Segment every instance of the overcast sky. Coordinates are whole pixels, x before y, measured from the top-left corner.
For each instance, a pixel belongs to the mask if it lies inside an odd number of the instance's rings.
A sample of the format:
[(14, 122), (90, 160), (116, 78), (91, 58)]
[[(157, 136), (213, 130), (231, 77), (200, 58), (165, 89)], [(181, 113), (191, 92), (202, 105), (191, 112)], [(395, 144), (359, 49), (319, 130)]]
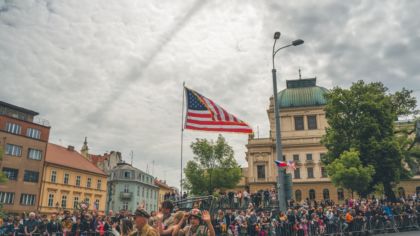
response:
[[(303, 77), (316, 77), (319, 85), (329, 88), (336, 86), (347, 87), (357, 80), (381, 81), (393, 91), (406, 87), (415, 90), (416, 98), (420, 99), (420, 22), (418, 18), (420, 1), (268, 1), (240, 0), (236, 1), (170, 0), (151, 1), (141, 0), (91, 0), (87, 1), (49, 0), (0, 0), (0, 100), (37, 111), (52, 125), (50, 141), (64, 146), (73, 145), (79, 150), (86, 135), (93, 154), (114, 150), (121, 151), (125, 160), (129, 161), (130, 151), (134, 151), (134, 165), (144, 170), (148, 165), (151, 173), (154, 160), (153, 174), (179, 187), (180, 165), (180, 139), (182, 82), (210, 98), (260, 131), (260, 137), (268, 136), (268, 121), (266, 111), (272, 91), (271, 70), (271, 54), (274, 31), (281, 31), (280, 44), (286, 44), (297, 38), (305, 39), (305, 45), (286, 49), (277, 55), (279, 89), (285, 88), (285, 79), (298, 79), (298, 67), (302, 68)], [(245, 166), (245, 147), (247, 135), (224, 135), (234, 148), (237, 161)], [(189, 145), (195, 138), (217, 138), (217, 134), (185, 131), (185, 160), (193, 159)]]

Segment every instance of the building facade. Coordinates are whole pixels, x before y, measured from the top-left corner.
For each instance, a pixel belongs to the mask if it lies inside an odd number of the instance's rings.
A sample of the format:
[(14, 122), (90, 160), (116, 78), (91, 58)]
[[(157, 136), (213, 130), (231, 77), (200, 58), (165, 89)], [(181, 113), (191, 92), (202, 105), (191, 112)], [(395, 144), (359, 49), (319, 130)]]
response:
[(159, 187), (158, 198), (158, 207), (162, 205), (161, 204), (165, 199), (165, 195), (170, 194), (177, 194), (177, 192), (176, 188), (172, 187), (168, 185), (167, 185), (166, 181), (162, 180), (155, 179), (154, 181), (155, 185)]
[(47, 214), (64, 210), (71, 210), (79, 209), (82, 202), (87, 204), (89, 210), (96, 209), (99, 211), (105, 211), (106, 200), (107, 176), (104, 172), (87, 160), (79, 153), (75, 151), (73, 146), (64, 147), (50, 143), (48, 145), (44, 170), (42, 178), (41, 195), (41, 199), (39, 207), (39, 212)]
[(8, 178), (7, 183), (0, 185), (0, 202), (3, 206), (4, 211), (10, 213), (20, 213), (34, 211), (39, 204), (42, 175), (50, 129), (46, 124), (39, 124), (42, 122), (34, 122), (34, 117), (39, 114), (33, 111), (0, 101), (0, 144), (3, 151), (3, 158), (0, 162), (0, 168)]
[(81, 149), (81, 154), (95, 165), (106, 173), (109, 174), (112, 169), (117, 166), (118, 163), (122, 162), (122, 158), (121, 153), (116, 151), (112, 151), (109, 153), (105, 153), (101, 155), (90, 154), (87, 139), (85, 136), (85, 140), (83, 145)]
[(144, 205), (144, 208), (149, 212), (158, 210), (158, 203), (159, 187), (154, 184), (154, 177), (140, 170), (125, 162), (117, 163), (117, 166), (112, 169), (108, 178), (107, 211), (112, 210), (116, 212), (123, 210), (132, 212), (140, 205)]
[[(286, 84), (286, 88), (278, 93), (278, 103), (280, 107), (281, 135), (282, 151), (286, 161), (294, 161), (296, 165), (296, 170), (286, 170), (292, 175), (293, 189), (292, 198), (299, 202), (307, 199), (314, 200), (331, 199), (337, 202), (345, 199), (348, 195), (345, 189), (336, 188), (328, 178), (326, 170), (321, 161), (322, 157), (328, 150), (321, 143), (321, 138), (325, 133), (325, 129), (328, 125), (326, 120), (324, 108), (326, 103), (324, 96), (328, 91), (327, 89), (316, 85), (316, 78), (309, 79), (288, 80)], [(276, 158), (274, 105), (273, 99), (271, 96), (269, 108), (267, 111), (270, 125), (270, 136), (263, 138), (256, 138), (252, 135), (249, 136), (247, 145), (246, 160), (249, 166), (243, 169), (243, 177), (239, 185), (240, 188), (246, 188), (253, 192), (264, 189), (271, 189), (276, 187), (278, 171), (274, 162)], [(401, 182), (398, 191), (412, 194), (416, 192), (416, 187), (420, 185), (420, 176), (417, 175), (411, 180)]]

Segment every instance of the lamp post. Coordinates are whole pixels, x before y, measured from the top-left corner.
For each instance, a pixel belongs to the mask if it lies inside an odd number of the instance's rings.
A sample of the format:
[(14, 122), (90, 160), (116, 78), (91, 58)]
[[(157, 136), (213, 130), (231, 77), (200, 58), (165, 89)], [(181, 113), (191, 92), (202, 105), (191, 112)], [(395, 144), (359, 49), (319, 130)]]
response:
[[(304, 41), (300, 39), (294, 40), (291, 44), (281, 47), (277, 49), (275, 48), (277, 40), (280, 38), (280, 32), (275, 32), (274, 37), (274, 42), (272, 54), (272, 61), (273, 67), (272, 71), (273, 87), (274, 110), (275, 116), (276, 140), (276, 159), (279, 161), (285, 161), (282, 154), (281, 138), (280, 127), (280, 119), (279, 112), (280, 112), (279, 108), (277, 92), (277, 82), (275, 64), (275, 54), (282, 49), (292, 46), (296, 46), (300, 45), (304, 43)], [(284, 186), (285, 188), (285, 172), (283, 168), (278, 168), (277, 188), (279, 207), (279, 211), (285, 211), (287, 207), (286, 200), (285, 191)]]

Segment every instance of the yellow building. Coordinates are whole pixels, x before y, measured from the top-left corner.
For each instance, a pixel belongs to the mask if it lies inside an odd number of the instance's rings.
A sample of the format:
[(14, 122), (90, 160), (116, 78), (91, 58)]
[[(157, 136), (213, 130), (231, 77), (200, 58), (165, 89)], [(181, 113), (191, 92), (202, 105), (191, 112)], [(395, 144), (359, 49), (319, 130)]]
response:
[(51, 213), (64, 210), (73, 210), (79, 207), (81, 202), (88, 203), (90, 211), (95, 208), (99, 211), (104, 211), (106, 202), (107, 175), (101, 170), (85, 158), (79, 153), (75, 151), (73, 145), (67, 148), (54, 144), (49, 143), (47, 147), (46, 157), (42, 180), (41, 191), (41, 200), (38, 209), (40, 213)]
[(159, 188), (158, 205), (160, 207), (162, 202), (166, 199), (164, 199), (165, 194), (170, 193), (175, 193), (175, 189), (166, 184), (166, 181), (155, 179), (155, 186), (156, 184)]

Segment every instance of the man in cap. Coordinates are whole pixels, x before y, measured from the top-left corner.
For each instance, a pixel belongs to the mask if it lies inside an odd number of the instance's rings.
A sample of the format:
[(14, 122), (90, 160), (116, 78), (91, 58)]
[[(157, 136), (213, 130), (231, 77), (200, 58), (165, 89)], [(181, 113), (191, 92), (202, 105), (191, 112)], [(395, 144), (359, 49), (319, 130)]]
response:
[(158, 234), (156, 230), (148, 224), (148, 223), (150, 216), (144, 209), (143, 209), (140, 208), (135, 211), (134, 215), (136, 227), (137, 230), (134, 232), (129, 235), (131, 236), (158, 236)]
[[(184, 236), (215, 236), (215, 232), (212, 224), (210, 215), (208, 211), (203, 211), (202, 213), (199, 209), (195, 208), (191, 210), (189, 214), (185, 214), (183, 219), (179, 222), (177, 226), (174, 230), (173, 235)], [(189, 224), (182, 229), (180, 228), (187, 219), (189, 220)], [(204, 224), (201, 223), (204, 222)]]

